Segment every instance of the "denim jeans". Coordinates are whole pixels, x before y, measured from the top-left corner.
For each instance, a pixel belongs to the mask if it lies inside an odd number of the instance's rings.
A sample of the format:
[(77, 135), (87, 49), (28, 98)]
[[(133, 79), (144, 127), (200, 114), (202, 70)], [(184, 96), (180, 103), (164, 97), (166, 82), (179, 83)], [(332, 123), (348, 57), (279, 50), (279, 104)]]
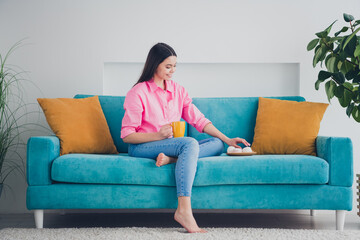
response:
[(175, 173), (177, 192), (177, 196), (191, 196), (191, 191), (196, 171), (198, 158), (221, 155), (224, 148), (223, 142), (218, 138), (210, 138), (198, 141), (191, 137), (182, 137), (178, 138), (170, 138), (158, 141), (155, 141), (138, 144), (129, 144), (129, 156), (156, 159), (159, 153), (163, 153), (169, 157), (178, 157), (175, 168)]

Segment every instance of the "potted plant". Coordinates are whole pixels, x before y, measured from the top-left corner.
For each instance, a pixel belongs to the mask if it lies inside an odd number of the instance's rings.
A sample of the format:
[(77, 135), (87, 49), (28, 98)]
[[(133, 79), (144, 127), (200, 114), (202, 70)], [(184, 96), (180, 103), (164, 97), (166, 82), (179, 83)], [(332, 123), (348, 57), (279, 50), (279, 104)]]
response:
[(8, 58), (14, 51), (22, 45), (22, 40), (21, 40), (13, 45), (5, 55), (0, 54), (0, 196), (4, 186), (9, 186), (4, 183), (10, 174), (17, 171), (25, 180), (25, 167), (24, 158), (21, 153), (21, 148), (27, 145), (22, 138), (25, 132), (30, 131), (27, 127), (30, 125), (35, 126), (41, 126), (40, 124), (28, 123), (26, 118), (29, 114), (39, 112), (39, 110), (30, 112), (26, 110), (30, 104), (25, 102), (23, 96), (24, 90), (23, 81), (32, 82), (22, 77), (26, 72), (15, 66), (8, 64)]
[(329, 36), (332, 27), (337, 20), (324, 30), (315, 34), (317, 37), (308, 43), (307, 50), (310, 51), (314, 49), (313, 66), (314, 67), (320, 62), (322, 67), (326, 67), (326, 70), (321, 70), (318, 74), (318, 78), (315, 84), (315, 89), (318, 90), (321, 83), (325, 82), (325, 89), (329, 103), (333, 97), (338, 98), (340, 105), (346, 109), (346, 113), (350, 118), (351, 116), (358, 122), (360, 122), (360, 90), (359, 86), (360, 80), (360, 68), (359, 64), (360, 60), (360, 37), (357, 35), (360, 30), (360, 20), (355, 20), (353, 16), (348, 14), (344, 13), (343, 18), (349, 25), (343, 27), (335, 33), (333, 37)]

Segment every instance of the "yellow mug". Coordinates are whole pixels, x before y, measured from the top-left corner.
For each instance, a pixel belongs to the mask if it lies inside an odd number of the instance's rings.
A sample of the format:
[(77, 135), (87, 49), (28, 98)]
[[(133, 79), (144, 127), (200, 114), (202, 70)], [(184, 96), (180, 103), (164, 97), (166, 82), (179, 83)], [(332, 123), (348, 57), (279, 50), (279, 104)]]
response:
[(183, 121), (175, 121), (177, 122), (172, 122), (171, 124), (173, 132), (173, 137), (175, 138), (180, 137), (184, 137), (185, 131), (185, 122)]

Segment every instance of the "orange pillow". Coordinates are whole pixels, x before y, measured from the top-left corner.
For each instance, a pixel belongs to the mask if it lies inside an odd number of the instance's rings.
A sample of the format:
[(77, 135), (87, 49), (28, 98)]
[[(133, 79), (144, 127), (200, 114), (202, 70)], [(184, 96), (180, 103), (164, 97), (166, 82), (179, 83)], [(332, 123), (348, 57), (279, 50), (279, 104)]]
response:
[(252, 149), (259, 154), (295, 154), (316, 155), (315, 141), (320, 128), (320, 123), (329, 104), (322, 103), (306, 102), (300, 102), (274, 99), (264, 98), (260, 97), (253, 140)]
[(53, 131), (60, 140), (60, 155), (71, 153), (103, 153), (116, 154), (118, 153), (115, 146), (98, 98), (98, 96), (81, 99), (63, 98), (50, 99), (42, 98), (37, 99), (46, 117), (47, 122)]

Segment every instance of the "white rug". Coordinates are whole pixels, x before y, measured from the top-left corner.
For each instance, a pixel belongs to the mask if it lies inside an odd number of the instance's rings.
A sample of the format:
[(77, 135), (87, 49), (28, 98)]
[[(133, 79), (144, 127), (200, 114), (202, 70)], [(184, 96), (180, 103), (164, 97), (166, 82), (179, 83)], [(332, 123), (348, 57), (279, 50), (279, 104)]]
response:
[(209, 232), (204, 234), (187, 234), (183, 228), (145, 228), (133, 227), (131, 228), (69, 228), (45, 229), (7, 228), (0, 230), (0, 239), (3, 240), (26, 240), (43, 239), (56, 240), (60, 239), (73, 240), (92, 240), (123, 239), (136, 240), (149, 239), (153, 240), (162, 239), (180, 240), (187, 239), (222, 239), (226, 240), (231, 239), (246, 239), (267, 240), (271, 239), (282, 240), (294, 239), (305, 240), (309, 239), (320, 240), (334, 240), (345, 239), (347, 240), (360, 239), (360, 231), (352, 230), (347, 231), (325, 230), (281, 229), (246, 228), (204, 228)]

